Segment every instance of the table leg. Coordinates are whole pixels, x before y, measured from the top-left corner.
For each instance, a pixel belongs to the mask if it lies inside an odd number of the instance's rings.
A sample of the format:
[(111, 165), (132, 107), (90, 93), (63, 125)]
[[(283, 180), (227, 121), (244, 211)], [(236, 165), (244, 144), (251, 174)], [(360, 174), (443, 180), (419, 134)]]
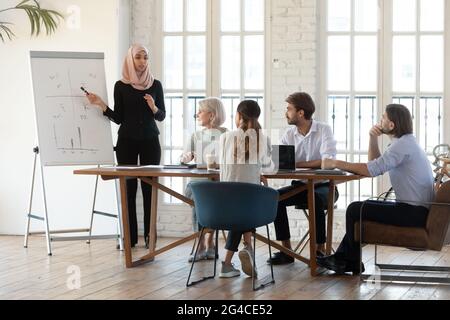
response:
[[(158, 194), (158, 190), (157, 186), (153, 183), (152, 188), (151, 206), (150, 227), (149, 252), (151, 253), (155, 252), (156, 248), (157, 236), (157, 216)], [(154, 182), (158, 183), (158, 177), (153, 177), (151, 178)]]
[(315, 276), (317, 272), (316, 253), (316, 230), (315, 207), (314, 180), (309, 179), (307, 184), (308, 188), (308, 201), (309, 219), (310, 241), (310, 260), (311, 276)]
[(120, 177), (120, 190), (121, 198), (122, 218), (123, 232), (124, 242), (124, 249), (126, 265), (127, 268), (131, 268), (133, 265), (132, 261), (131, 242), (130, 235), (129, 218), (127, 198), (127, 194), (126, 177)]
[(327, 233), (326, 250), (326, 254), (329, 255), (332, 253), (333, 227), (334, 210), (335, 194), (335, 185), (334, 181), (330, 181), (329, 184), (328, 204), (327, 213)]

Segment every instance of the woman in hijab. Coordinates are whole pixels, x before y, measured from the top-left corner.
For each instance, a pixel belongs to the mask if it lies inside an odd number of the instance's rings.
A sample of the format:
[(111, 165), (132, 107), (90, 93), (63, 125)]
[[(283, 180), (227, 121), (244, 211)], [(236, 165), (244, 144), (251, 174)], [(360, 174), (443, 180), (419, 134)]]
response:
[[(148, 61), (148, 50), (141, 45), (136, 44), (129, 48), (128, 52), (123, 65), (122, 79), (116, 82), (114, 89), (114, 110), (110, 109), (102, 99), (93, 93), (88, 93), (87, 97), (90, 103), (100, 107), (105, 116), (120, 126), (116, 148), (117, 161), (119, 165), (137, 165), (139, 157), (139, 165), (159, 165), (161, 156), (161, 149), (159, 141), (159, 131), (155, 120), (162, 122), (165, 118), (165, 109), (163, 89), (161, 83), (153, 77)], [(127, 184), (127, 197), (130, 228), (131, 244), (133, 248), (138, 242), (136, 206), (137, 179), (128, 179)], [(151, 186), (145, 183), (141, 183), (144, 206), (144, 234), (146, 247), (148, 248), (151, 204)]]

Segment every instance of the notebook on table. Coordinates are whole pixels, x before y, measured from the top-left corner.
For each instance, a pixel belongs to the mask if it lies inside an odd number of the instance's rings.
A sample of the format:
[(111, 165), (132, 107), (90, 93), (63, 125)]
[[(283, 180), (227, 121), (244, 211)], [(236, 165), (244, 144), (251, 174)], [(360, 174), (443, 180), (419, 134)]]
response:
[(168, 165), (163, 165), (163, 169), (192, 169), (196, 168), (196, 164), (166, 164)]

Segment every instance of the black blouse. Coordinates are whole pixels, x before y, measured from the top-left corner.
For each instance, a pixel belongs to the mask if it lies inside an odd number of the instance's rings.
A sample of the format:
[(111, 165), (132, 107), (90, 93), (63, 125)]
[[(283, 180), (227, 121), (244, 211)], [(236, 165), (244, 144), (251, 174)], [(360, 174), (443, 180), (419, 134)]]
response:
[[(134, 88), (129, 84), (125, 84), (121, 81), (117, 81), (114, 88), (114, 101), (115, 105), (113, 111), (108, 107), (103, 114), (120, 126), (118, 134), (123, 137), (131, 138), (141, 140), (155, 137), (160, 133), (155, 121), (164, 121), (166, 114), (165, 110), (164, 95), (161, 81), (155, 80), (152, 86), (146, 90), (138, 90)], [(159, 110), (154, 114), (143, 97), (146, 93), (153, 97), (155, 104)]]

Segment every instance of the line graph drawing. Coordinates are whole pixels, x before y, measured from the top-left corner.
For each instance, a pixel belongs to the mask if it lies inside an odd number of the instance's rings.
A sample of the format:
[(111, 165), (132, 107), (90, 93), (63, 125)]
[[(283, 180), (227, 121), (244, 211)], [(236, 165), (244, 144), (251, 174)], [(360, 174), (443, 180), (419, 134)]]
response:
[(114, 164), (114, 159), (111, 129), (109, 120), (105, 118), (97, 107), (90, 105), (85, 95), (80, 90), (81, 86), (100, 95), (107, 102), (106, 83), (103, 58), (103, 54), (85, 53), (63, 53), (41, 52), (34, 57), (31, 52), (31, 62), (36, 116), (41, 157), (45, 152), (48, 156), (47, 160), (58, 164), (65, 163), (90, 164), (109, 163)]
[[(56, 149), (65, 152), (76, 151), (97, 152), (98, 148), (86, 147), (83, 146), (83, 129), (79, 122), (80, 121), (88, 121), (89, 119), (90, 108), (84, 95), (80, 94), (74, 94), (70, 92), (61, 94), (45, 96), (49, 99), (49, 104), (54, 104), (58, 105), (53, 116), (55, 122), (53, 126), (53, 132)], [(63, 122), (67, 124), (69, 118), (72, 118), (71, 125), (73, 129), (73, 135), (65, 141), (59, 137), (63, 135), (60, 131), (61, 126), (58, 121)], [(68, 84), (71, 91), (75, 86), (73, 85), (74, 81), (72, 78), (69, 66), (66, 71)], [(49, 75), (50, 82), (53, 85), (60, 80), (59, 74), (55, 76)], [(57, 90), (62, 88), (61, 84), (57, 83), (55, 87)], [(96, 74), (90, 73), (89, 77), (96, 79)], [(66, 124), (63, 130), (67, 130)], [(66, 103), (61, 101), (67, 99)], [(70, 102), (70, 106), (66, 105)], [(83, 82), (85, 86), (87, 84)]]

